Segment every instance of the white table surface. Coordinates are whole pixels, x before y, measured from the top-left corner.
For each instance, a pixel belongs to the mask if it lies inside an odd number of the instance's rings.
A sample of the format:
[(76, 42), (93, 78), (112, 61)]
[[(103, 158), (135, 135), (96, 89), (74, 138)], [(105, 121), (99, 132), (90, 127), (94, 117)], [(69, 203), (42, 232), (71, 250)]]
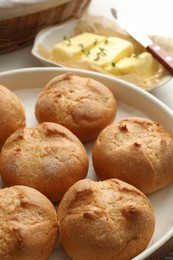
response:
[[(107, 17), (113, 19), (110, 11), (110, 7), (117, 7), (121, 9), (124, 13), (141, 27), (147, 34), (151, 34), (169, 37), (173, 38), (173, 31), (172, 27), (173, 23), (173, 0), (109, 0), (92, 0), (88, 10), (90, 14), (97, 15), (102, 15)], [(31, 50), (32, 46), (17, 51), (6, 54), (0, 55), (0, 72), (16, 69), (22, 68), (33, 67), (42, 67), (43, 65), (31, 55)], [(151, 93), (162, 101), (169, 107), (173, 110), (173, 78), (168, 83), (163, 86), (153, 91)], [(172, 252), (170, 257), (165, 259), (173, 259)]]
[[(119, 8), (125, 14), (141, 27), (147, 34), (151, 34), (169, 37), (173, 38), (173, 32), (172, 28), (173, 22), (173, 0), (127, 0), (92, 0), (88, 10), (90, 14), (98, 15), (102, 15), (107, 17), (113, 19), (110, 11), (110, 7), (115, 7)], [(31, 55), (31, 46), (17, 51), (6, 54), (0, 55), (0, 72), (21, 68), (34, 67), (40, 67), (44, 66)], [(158, 98), (166, 104), (173, 110), (173, 78), (168, 83), (161, 87), (153, 91), (152, 90), (152, 94)]]

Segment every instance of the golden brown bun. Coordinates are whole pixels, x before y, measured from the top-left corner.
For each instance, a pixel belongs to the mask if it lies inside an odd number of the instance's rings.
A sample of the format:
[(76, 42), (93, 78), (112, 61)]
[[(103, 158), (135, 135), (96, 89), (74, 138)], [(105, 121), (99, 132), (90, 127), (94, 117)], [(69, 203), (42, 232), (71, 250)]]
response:
[(136, 118), (132, 117), (130, 118), (122, 119), (105, 128), (100, 134), (93, 149), (93, 165), (96, 173), (100, 179), (118, 178), (135, 186), (146, 194), (148, 194), (160, 189), (170, 183), (173, 179), (173, 140), (166, 131), (159, 123), (143, 118)]
[(32, 188), (23, 186), (14, 186), (9, 188), (0, 189), (0, 259), (21, 260), (46, 260), (52, 251), (56, 243), (59, 233), (57, 218), (56, 212), (52, 203), (42, 194), (36, 190)]
[(21, 128), (9, 137), (3, 147), (0, 157), (0, 171), (3, 181), (7, 186), (18, 185), (24, 185), (32, 187), (38, 190), (48, 197), (50, 200), (55, 201), (60, 200), (63, 195), (70, 186), (87, 175), (88, 167), (88, 157), (84, 147), (78, 138), (63, 126), (51, 122), (47, 123), (43, 123), (33, 128)]
[(21, 127), (25, 127), (25, 113), (24, 108), (20, 100), (17, 95), (10, 90), (5, 87), (1, 85), (0, 86), (0, 150), (4, 143), (7, 138), (14, 132)]
[(134, 187), (126, 183), (116, 179), (112, 179), (104, 181), (97, 182), (87, 179), (75, 183), (66, 193), (60, 203), (58, 210), (58, 216), (61, 240), (65, 250), (70, 257), (75, 260), (110, 260), (114, 259), (119, 260), (129, 260), (144, 250), (150, 241), (154, 231), (155, 221), (154, 213), (150, 203), (145, 195)]
[(94, 79), (90, 78), (81, 77), (75, 74), (71, 73), (65, 73), (54, 78), (47, 84), (38, 98), (35, 108), (35, 112), (38, 122), (48, 121), (58, 123), (63, 125), (72, 131), (82, 142), (87, 141), (93, 139), (98, 136), (99, 132), (105, 127), (113, 121), (116, 113), (116, 102), (114, 97), (110, 90), (104, 85)]

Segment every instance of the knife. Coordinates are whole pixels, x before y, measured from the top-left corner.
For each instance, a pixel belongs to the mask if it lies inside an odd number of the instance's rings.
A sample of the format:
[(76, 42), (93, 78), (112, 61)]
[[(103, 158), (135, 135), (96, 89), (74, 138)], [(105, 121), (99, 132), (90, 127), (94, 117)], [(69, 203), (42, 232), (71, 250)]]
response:
[(120, 26), (130, 35), (138, 42), (147, 49), (147, 51), (151, 53), (173, 76), (173, 57), (166, 52), (163, 48), (156, 43), (151, 40), (146, 34), (142, 32), (140, 28), (139, 28), (131, 21), (120, 12), (114, 8), (111, 8), (111, 12), (113, 16), (117, 21)]

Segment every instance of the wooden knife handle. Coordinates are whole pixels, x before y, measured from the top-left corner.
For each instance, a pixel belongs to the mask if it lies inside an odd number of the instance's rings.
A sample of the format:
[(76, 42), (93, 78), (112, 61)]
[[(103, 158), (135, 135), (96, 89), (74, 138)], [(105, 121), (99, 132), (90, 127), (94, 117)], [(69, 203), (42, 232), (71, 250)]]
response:
[(163, 49), (158, 45), (158, 44), (154, 43), (150, 45), (145, 48), (161, 63), (173, 76), (173, 57), (170, 55)]

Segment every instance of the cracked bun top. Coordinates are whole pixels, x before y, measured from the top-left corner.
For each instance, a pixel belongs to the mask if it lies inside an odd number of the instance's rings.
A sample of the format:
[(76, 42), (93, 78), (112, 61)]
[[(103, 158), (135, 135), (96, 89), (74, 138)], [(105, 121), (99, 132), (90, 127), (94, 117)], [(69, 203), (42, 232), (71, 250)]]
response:
[(0, 173), (3, 180), (7, 186), (18, 185), (24, 185), (32, 187), (40, 191), (52, 201), (59, 201), (68, 188), (77, 181), (84, 178), (87, 174), (89, 161), (85, 148), (78, 138), (70, 131), (66, 128), (58, 124), (47, 122), (41, 124), (32, 128), (21, 128), (8, 138), (3, 147), (0, 157)]
[(65, 73), (54, 78), (46, 85), (42, 92), (39, 96), (36, 103), (35, 110), (36, 117), (39, 122), (47, 121), (62, 124), (70, 130), (83, 142), (93, 139), (97, 137), (101, 130), (111, 123), (114, 119), (116, 112), (116, 102), (114, 97), (112, 93), (106, 86), (99, 82), (91, 78), (82, 77), (77, 75), (73, 73)]
[(0, 259), (27, 260), (31, 260), (46, 259), (51, 253), (57, 241), (59, 234), (59, 230), (58, 226), (57, 215), (53, 205), (45, 196), (38, 191), (32, 188), (24, 186), (15, 186), (8, 188), (0, 189), (0, 236), (1, 240), (0, 247)]
[(155, 219), (153, 209), (147, 197), (140, 191), (134, 187), (126, 183), (116, 179), (112, 179), (103, 181), (96, 182), (88, 179), (84, 179), (74, 184), (66, 193), (60, 203), (58, 210), (58, 215), (60, 231), (60, 234), (63, 246), (67, 253), (72, 259), (79, 260), (106, 260), (104, 259), (110, 260), (114, 259), (121, 260), (130, 260), (145, 249), (152, 238), (155, 226)]
[(129, 117), (117, 121), (103, 130), (100, 134), (94, 146), (92, 155), (93, 159), (93, 165), (97, 176), (101, 179), (118, 178), (133, 185), (145, 193), (148, 194), (160, 189), (169, 184), (173, 179), (173, 140), (167, 131), (157, 122), (145, 118), (135, 117)]

